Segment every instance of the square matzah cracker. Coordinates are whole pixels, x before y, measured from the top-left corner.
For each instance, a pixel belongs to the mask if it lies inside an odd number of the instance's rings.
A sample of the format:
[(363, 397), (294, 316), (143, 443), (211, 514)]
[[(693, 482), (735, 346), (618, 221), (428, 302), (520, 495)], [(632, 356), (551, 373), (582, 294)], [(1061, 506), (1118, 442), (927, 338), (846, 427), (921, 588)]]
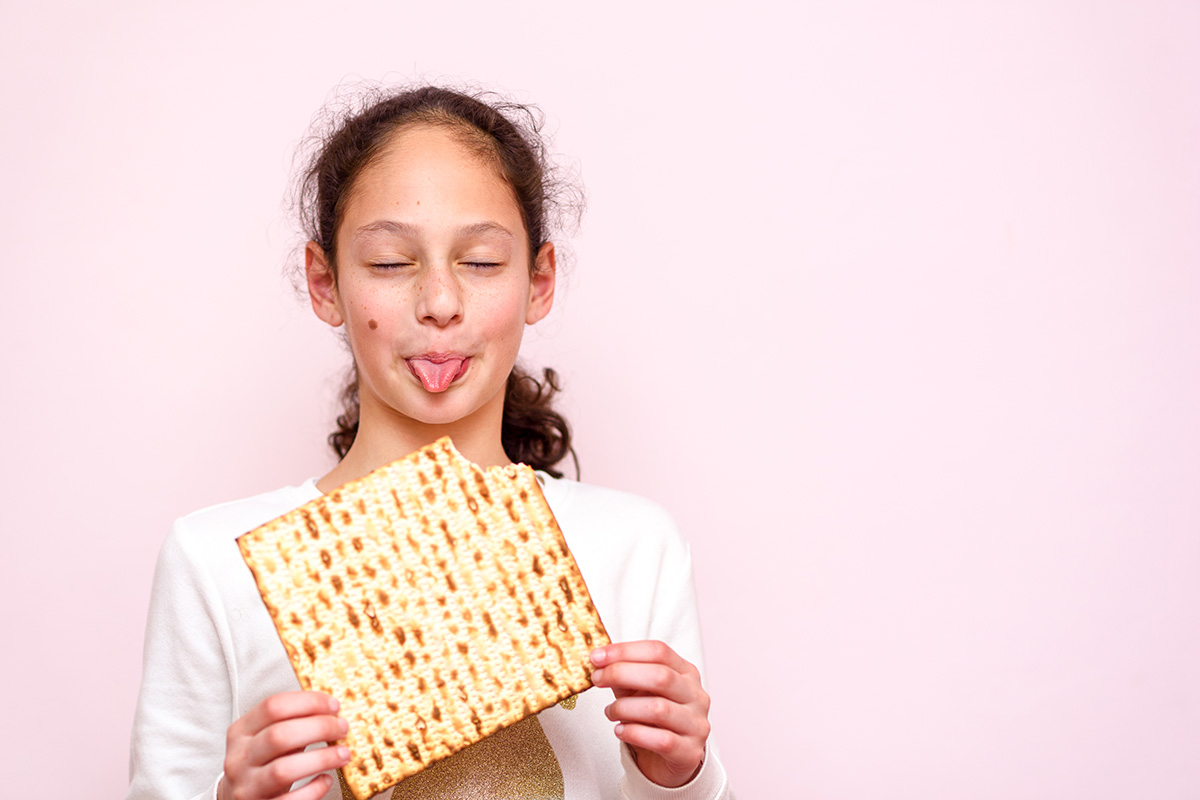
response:
[(303, 688), (322, 691), (338, 699), (349, 729), (345, 743), (354, 754), (343, 772), (356, 798), (365, 798), (496, 731), (591, 686), (589, 651), (610, 641), (532, 470), (523, 465), (483, 469), (467, 460), (445, 438), (239, 537), (238, 542)]

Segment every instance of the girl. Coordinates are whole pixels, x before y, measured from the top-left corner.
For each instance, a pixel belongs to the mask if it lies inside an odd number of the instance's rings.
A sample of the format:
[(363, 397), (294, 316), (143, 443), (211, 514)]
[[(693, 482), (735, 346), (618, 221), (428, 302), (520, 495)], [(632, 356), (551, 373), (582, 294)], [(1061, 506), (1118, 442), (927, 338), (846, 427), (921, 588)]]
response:
[(514, 367), (524, 329), (549, 313), (555, 292), (556, 258), (547, 227), (549, 204), (542, 150), (527, 110), (428, 86), (387, 96), (346, 119), (324, 141), (301, 181), (301, 215), (309, 237), (304, 262), (311, 305), (320, 319), (345, 331), (355, 369), (332, 443), (342, 460), (322, 479), (194, 513), (178, 522), (159, 555), (148, 622), (143, 680), (133, 732), (130, 798), (335, 800), (346, 792), (335, 774), (350, 758), (344, 747), (319, 745), (342, 738), (348, 728), (333, 697), (300, 690), (281, 643), (234, 542), (236, 536), (448, 434), (464, 455), (484, 467), (522, 461), (534, 466), (614, 643), (591, 653), (598, 687), (502, 731), (408, 779), (385, 794), (395, 797), (717, 798), (729, 796), (723, 769), (707, 742), (709, 699), (701, 684), (699, 639), (688, 551), (662, 510), (639, 498), (563, 480), (554, 466), (571, 450), (565, 421), (549, 407), (554, 375), (543, 386)]

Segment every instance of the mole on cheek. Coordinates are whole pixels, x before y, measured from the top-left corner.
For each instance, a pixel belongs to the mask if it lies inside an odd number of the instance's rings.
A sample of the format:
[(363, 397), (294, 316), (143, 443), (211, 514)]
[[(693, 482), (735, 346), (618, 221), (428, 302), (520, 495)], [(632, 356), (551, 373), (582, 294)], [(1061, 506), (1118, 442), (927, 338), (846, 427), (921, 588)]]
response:
[(377, 329), (378, 323), (373, 319), (369, 319), (368, 324), (369, 328), (373, 330)]

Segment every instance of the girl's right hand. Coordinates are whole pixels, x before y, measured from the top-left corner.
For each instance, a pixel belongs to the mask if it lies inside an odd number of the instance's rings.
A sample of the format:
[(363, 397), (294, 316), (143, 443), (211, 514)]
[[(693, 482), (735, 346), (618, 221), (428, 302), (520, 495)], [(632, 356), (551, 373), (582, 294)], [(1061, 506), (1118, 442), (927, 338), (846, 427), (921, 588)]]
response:
[[(312, 744), (335, 741), (344, 737), (348, 728), (346, 721), (337, 716), (338, 702), (325, 694), (313, 691), (298, 691), (276, 694), (262, 701), (228, 728), (223, 776), (218, 791), (219, 800), (262, 800), (285, 797), (289, 800), (314, 800), (323, 796), (332, 785), (332, 778), (320, 774), (343, 766), (349, 762), (350, 750), (340, 745), (305, 750)], [(317, 775), (315, 780), (289, 793), (292, 783)]]

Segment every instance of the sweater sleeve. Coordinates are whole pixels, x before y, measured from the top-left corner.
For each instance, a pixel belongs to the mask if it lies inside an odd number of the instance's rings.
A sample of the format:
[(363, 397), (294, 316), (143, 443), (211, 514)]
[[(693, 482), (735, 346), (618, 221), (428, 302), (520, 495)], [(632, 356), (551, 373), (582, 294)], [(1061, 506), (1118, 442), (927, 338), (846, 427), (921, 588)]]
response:
[[(705, 671), (690, 548), (679, 535), (673, 521), (668, 521), (669, 535), (664, 538), (654, 590), (649, 625), (649, 638), (664, 641), (682, 657), (696, 666), (704, 682)], [(621, 747), (623, 776), (620, 787), (621, 796), (627, 800), (732, 800), (726, 775), (710, 737), (700, 771), (689, 783), (677, 788), (666, 788), (649, 781), (636, 766), (627, 747)]]
[(217, 591), (182, 528), (178, 522), (159, 554), (154, 578), (146, 631), (142, 682), (133, 727), (128, 800), (201, 800), (214, 797), (224, 759), (225, 732), (231, 721), (235, 675), (231, 675), (230, 641)]

